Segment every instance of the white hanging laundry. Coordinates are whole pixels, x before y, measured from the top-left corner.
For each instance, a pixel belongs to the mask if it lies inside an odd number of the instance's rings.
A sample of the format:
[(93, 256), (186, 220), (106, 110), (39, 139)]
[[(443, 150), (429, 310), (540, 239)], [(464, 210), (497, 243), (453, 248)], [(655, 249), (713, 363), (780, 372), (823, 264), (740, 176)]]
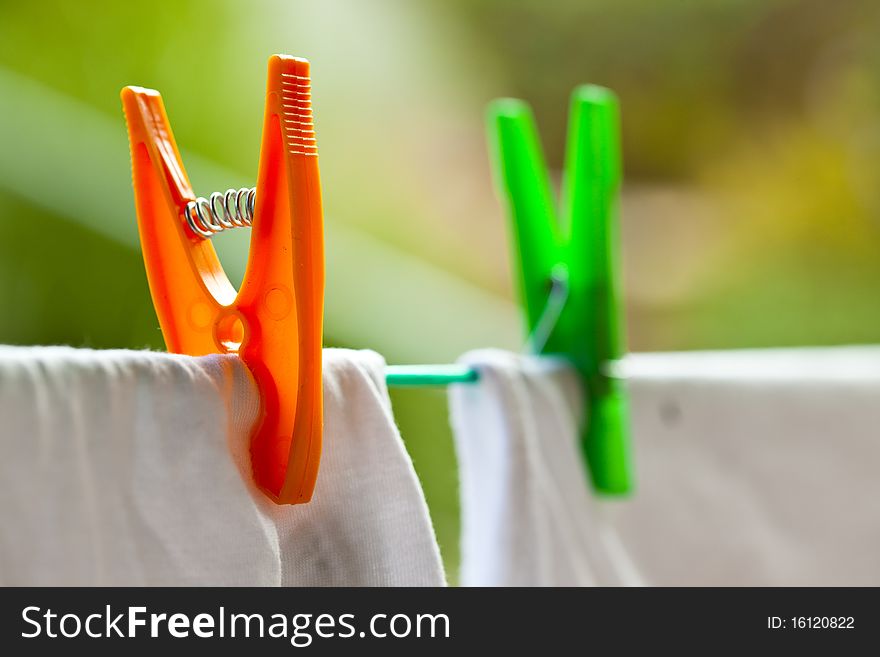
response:
[(877, 513), (880, 483), (880, 347), (643, 354), (628, 356), (619, 369), (628, 378), (638, 487), (631, 496), (617, 500), (586, 495), (575, 479), (588, 480), (577, 442), (582, 400), (576, 374), (564, 366), (494, 351), (475, 352), (462, 359), (481, 371), (480, 384), (454, 389), (451, 404), (461, 471), (463, 583), (495, 585), (615, 584), (678, 585), (880, 585), (880, 517)]
[(630, 500), (613, 505), (614, 524), (651, 585), (845, 586), (880, 585), (880, 474), (880, 347), (836, 347), (640, 354), (627, 358), (622, 368), (630, 383), (639, 488)]
[(619, 542), (614, 529), (603, 518), (604, 512), (589, 491), (579, 444), (582, 392), (575, 372), (559, 361), (527, 357), (496, 350), (480, 350), (465, 355), (460, 361), (480, 371), (479, 384), (454, 386), (451, 391), (452, 420), (459, 463), (462, 516), (462, 560), (460, 580), (464, 586), (543, 586), (638, 585), (642, 581)]
[(443, 585), (444, 574), (422, 491), (393, 421), (384, 380), (384, 361), (376, 353), (335, 350), (324, 351), (325, 426), (324, 453), (313, 502), (299, 506), (275, 506), (251, 485), (247, 437), (259, 411), (259, 396), (247, 371), (236, 356), (191, 357), (145, 352), (2, 347), (0, 355), (0, 585)]

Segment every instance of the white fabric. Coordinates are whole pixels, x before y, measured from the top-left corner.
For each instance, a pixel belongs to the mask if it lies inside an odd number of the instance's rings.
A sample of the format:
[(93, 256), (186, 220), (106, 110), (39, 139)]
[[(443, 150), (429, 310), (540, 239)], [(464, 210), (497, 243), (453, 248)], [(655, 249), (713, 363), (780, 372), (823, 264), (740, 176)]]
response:
[(575, 372), (557, 361), (524, 357), (496, 350), (482, 350), (465, 355), (460, 361), (481, 371), (479, 384), (454, 386), (451, 392), (452, 421), (459, 463), (462, 523), (460, 583), (465, 586), (571, 586), (637, 584), (641, 581), (619, 546), (613, 530), (602, 521), (602, 511), (590, 494), (578, 443), (581, 409), (581, 391)]
[[(880, 347), (643, 354), (629, 356), (619, 369), (629, 380), (638, 490), (624, 500), (585, 500), (574, 479), (575, 460), (580, 465), (580, 452), (571, 445), (581, 406), (580, 390), (574, 375), (557, 372), (545, 364), (497, 352), (476, 352), (463, 359), (483, 372), (480, 385), (456, 389), (452, 397), (452, 412), (461, 467), (464, 524), (462, 582), (468, 584), (641, 583), (652, 585), (879, 585), (880, 575)], [(555, 504), (557, 516), (547, 514)]]
[(631, 500), (613, 506), (614, 524), (651, 585), (880, 585), (880, 347), (842, 347), (637, 355), (624, 363), (623, 373), (629, 376), (633, 405), (633, 430), (637, 445), (638, 491)]
[(325, 422), (324, 453), (314, 498), (309, 505), (278, 507), (266, 500), (250, 483), (247, 435), (258, 413), (259, 398), (247, 371), (235, 356), (188, 357), (146, 352), (2, 347), (0, 357), (0, 585), (443, 585), (444, 579), (439, 553), (421, 490), (392, 418), (381, 357), (371, 352), (324, 350)]

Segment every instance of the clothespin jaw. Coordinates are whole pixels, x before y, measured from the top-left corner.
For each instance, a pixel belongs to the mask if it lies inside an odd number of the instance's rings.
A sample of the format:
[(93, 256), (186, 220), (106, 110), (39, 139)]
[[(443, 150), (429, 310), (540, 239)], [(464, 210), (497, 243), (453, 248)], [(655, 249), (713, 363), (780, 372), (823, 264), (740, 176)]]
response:
[(534, 335), (547, 311), (551, 290), (560, 285), (568, 289), (564, 304), (539, 353), (564, 356), (577, 368), (584, 382), (587, 414), (582, 443), (594, 487), (601, 493), (622, 494), (633, 488), (626, 393), (621, 382), (609, 376), (608, 365), (622, 356), (622, 314), (617, 275), (617, 210), (621, 173), (619, 150), (619, 108), (613, 92), (596, 86), (581, 86), (572, 95), (562, 201), (557, 208), (531, 110), (524, 102), (505, 98), (490, 104), (488, 132), (497, 188), (506, 206), (514, 238), (516, 263), (529, 335)]
[(129, 132), (138, 226), (152, 298), (168, 351), (196, 356), (217, 353), (237, 353), (250, 371), (261, 394), (261, 415), (251, 438), (251, 459), (256, 484), (277, 503), (307, 503), (314, 490), (322, 444), (322, 388), (321, 363), (324, 273), (322, 208), (318, 164), (311, 110), (309, 65), (306, 60), (278, 55), (270, 57), (262, 141), (248, 262), (241, 289), (237, 293), (224, 273), (210, 240), (194, 232), (182, 217), (187, 204), (197, 199), (188, 180), (159, 92), (128, 86), (121, 93)]

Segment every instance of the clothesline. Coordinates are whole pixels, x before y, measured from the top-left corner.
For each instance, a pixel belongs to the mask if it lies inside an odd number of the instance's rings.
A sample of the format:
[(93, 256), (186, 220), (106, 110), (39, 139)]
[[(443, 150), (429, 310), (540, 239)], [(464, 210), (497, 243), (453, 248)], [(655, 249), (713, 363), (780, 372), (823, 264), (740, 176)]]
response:
[[(479, 372), (471, 367), (455, 364), (420, 364), (418, 365), (399, 365), (387, 366), (385, 374), (387, 385), (399, 387), (443, 386), (458, 383), (476, 383), (479, 379)], [(547, 303), (532, 334), (527, 340), (524, 350), (530, 353), (541, 353), (557, 323), (569, 296), (569, 288), (567, 276), (563, 269), (557, 268), (551, 277)]]
[(473, 383), (479, 381), (479, 373), (474, 369), (468, 366), (452, 364), (439, 364), (437, 365), (391, 365), (386, 367), (385, 376), (387, 385), (402, 387), (427, 386), (440, 386), (458, 383)]

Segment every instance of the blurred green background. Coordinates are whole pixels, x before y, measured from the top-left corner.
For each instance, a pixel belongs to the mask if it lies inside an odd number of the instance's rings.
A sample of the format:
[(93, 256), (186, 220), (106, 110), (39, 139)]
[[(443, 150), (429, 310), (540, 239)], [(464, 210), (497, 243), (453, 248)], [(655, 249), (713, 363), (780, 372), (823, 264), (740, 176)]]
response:
[[(534, 105), (550, 165), (561, 165), (569, 92), (582, 81), (611, 86), (621, 96), (626, 174), (622, 208), (624, 263), (630, 346), (633, 351), (876, 342), (880, 334), (880, 185), (880, 4), (874, 0), (677, 0), (499, 0), (235, 2), (1, 2), (0, 7), (0, 304), (0, 343), (161, 349), (163, 345), (148, 293), (137, 241), (126, 134), (118, 93), (128, 83), (160, 89), (197, 194), (253, 183), (257, 166), (267, 55), (279, 51), (312, 59), (314, 102), (325, 197), (328, 258), (326, 344), (377, 349), (391, 362), (446, 362), (475, 346), (519, 347), (522, 336), (510, 278), (505, 221), (492, 192), (483, 125), (485, 103), (498, 96), (520, 96)], [(456, 477), (443, 391), (393, 391), (397, 418), (423, 482), (443, 552), (453, 577), (458, 563)], [(240, 279), (247, 253), (247, 232), (215, 237), (230, 278)]]

